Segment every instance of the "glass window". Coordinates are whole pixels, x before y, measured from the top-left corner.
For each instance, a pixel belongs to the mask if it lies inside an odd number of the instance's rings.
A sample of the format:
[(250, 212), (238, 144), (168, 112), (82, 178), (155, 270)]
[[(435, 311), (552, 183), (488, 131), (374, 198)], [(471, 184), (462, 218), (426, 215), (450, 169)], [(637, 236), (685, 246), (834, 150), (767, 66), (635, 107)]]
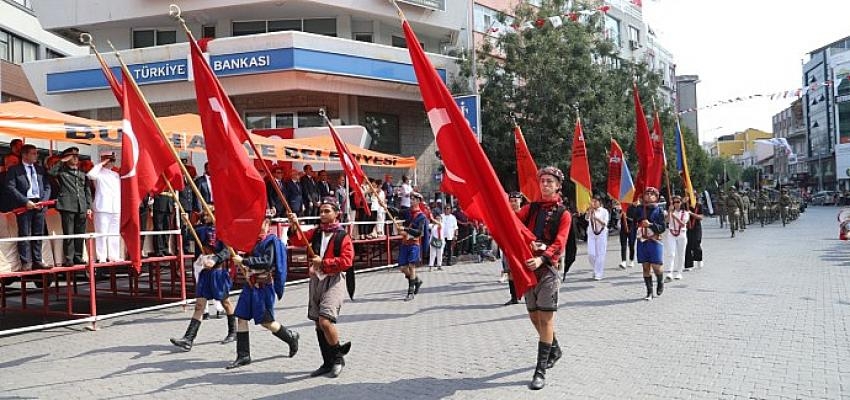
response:
[(31, 0), (13, 0), (14, 2), (15, 3), (21, 6), (31, 10), (32, 8), (32, 4)]
[(268, 32), (289, 31), (302, 31), (302, 22), (299, 18), (295, 20), (278, 20), (268, 21)]
[(297, 128), (316, 127), (320, 127), (325, 126), (324, 119), (316, 112), (297, 112)]
[(8, 61), (11, 61), (11, 47), (9, 42), (10, 38), (9, 34), (3, 31), (0, 31), (0, 59)]
[(295, 128), (295, 113), (276, 113), (275, 116), (275, 128)]
[(47, 50), (46, 48), (46, 58), (51, 59), (63, 58), (66, 56), (63, 54), (58, 52), (48, 48)]
[(630, 25), (629, 28), (629, 38), (630, 40), (635, 42), (639, 42), (640, 37), (640, 33), (639, 29), (635, 27)]
[(202, 29), (202, 37), (205, 38), (215, 38), (216, 36), (216, 26), (214, 25), (210, 25), (208, 26), (203, 26)]
[(133, 38), (133, 47), (138, 48), (151, 47), (155, 45), (155, 32), (152, 30), (137, 30), (132, 32)]
[(398, 116), (394, 115), (378, 113), (365, 113), (365, 126), (371, 137), (370, 149), (376, 151), (394, 154), (400, 153), (400, 133)]
[(267, 129), (272, 128), (272, 121), (270, 113), (258, 112), (247, 112), (245, 115), (245, 124), (247, 129)]
[(159, 45), (173, 44), (176, 43), (176, 30), (158, 30), (156, 33), (156, 44)]
[(325, 18), (323, 19), (305, 19), (303, 22), (303, 31), (327, 36), (336, 37), (337, 33), (336, 19), (332, 18)]
[(392, 38), (392, 43), (391, 43), (393, 47), (406, 48), (407, 48), (406, 39), (403, 37), (393, 35)]
[(605, 35), (606, 39), (611, 40), (617, 47), (621, 47), (620, 30), (620, 22), (616, 19), (605, 13)]
[(373, 34), (371, 33), (354, 33), (353, 36), (354, 40), (358, 41), (367, 42), (373, 42)]
[(245, 21), (241, 22), (232, 22), (232, 35), (235, 36), (252, 35), (250, 34), (266, 33), (266, 21)]
[(505, 33), (508, 26), (512, 24), (514, 20), (512, 16), (505, 16), (505, 23), (500, 23), (499, 18), (500, 12), (496, 10), (477, 4), (475, 4), (473, 12), (474, 14), (474, 30), (478, 32), (494, 35), (500, 35)]
[(38, 56), (38, 47), (35, 43), (28, 41), (24, 39), (16, 38), (16, 41), (21, 41), (22, 55), (22, 62), (27, 62), (37, 60)]

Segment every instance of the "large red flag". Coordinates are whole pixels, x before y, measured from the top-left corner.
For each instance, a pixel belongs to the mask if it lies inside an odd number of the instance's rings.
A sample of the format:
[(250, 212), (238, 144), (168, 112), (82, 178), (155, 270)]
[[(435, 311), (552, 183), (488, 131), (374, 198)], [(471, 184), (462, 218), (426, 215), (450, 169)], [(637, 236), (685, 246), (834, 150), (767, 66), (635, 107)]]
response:
[(664, 142), (662, 129), (658, 112), (655, 111), (653, 119), (653, 126), (650, 137), (652, 142), (653, 158), (652, 168), (648, 177), (647, 186), (650, 186), (660, 188), (664, 171), (666, 168), (666, 155), (664, 147)]
[(198, 108), (205, 140), (207, 154), (214, 155), (208, 159), (211, 183), (215, 207), (216, 231), (219, 238), (225, 243), (240, 251), (251, 251), (255, 244), (265, 215), (266, 201), (266, 188), (263, 180), (242, 145), (248, 138), (248, 133), (233, 105), (204, 57), (200, 48), (194, 38), (190, 37), (191, 60)]
[(577, 117), (572, 147), (572, 153), (570, 169), (570, 180), (575, 183), (576, 191), (576, 209), (580, 212), (585, 212), (590, 206), (592, 187), (586, 148), (585, 141), (581, 124), (580, 119)]
[(427, 113), (445, 168), (443, 187), (456, 197), (464, 211), (470, 214), (470, 210), (485, 223), (507, 259), (516, 286), (520, 296), (536, 284), (536, 276), (525, 267), (525, 261), (532, 257), (530, 244), (535, 238), (529, 230), (523, 226), (510, 207), (502, 185), (464, 117), (445, 85), (439, 77), (407, 21), (403, 20), (402, 26)]
[(638, 157), (638, 170), (636, 187), (635, 192), (635, 198), (640, 198), (645, 188), (649, 185), (650, 179), (649, 175), (653, 167), (654, 157), (651, 139), (644, 112), (640, 100), (638, 86), (633, 82), (633, 94), (635, 107), (636, 121), (636, 149)]
[[(141, 156), (141, 149), (135, 134), (133, 115), (131, 111), (133, 107), (130, 102), (131, 96), (123, 96), (122, 106), (123, 112), (122, 145), (122, 159), (119, 173), (121, 180), (121, 194), (120, 231), (131, 262), (137, 272), (141, 270), (141, 249), (140, 226), (140, 215), (138, 211), (142, 196), (139, 189), (138, 176), (148, 176), (151, 172), (146, 170), (151, 167), (149, 163), (139, 161), (145, 161)], [(127, 80), (125, 80), (122, 93), (127, 92)]]
[(371, 185), (361, 167), (357, 162), (347, 147), (342, 141), (333, 126), (329, 122), (328, 126), (336, 148), (339, 155), (340, 162), (343, 169), (352, 189), (355, 194), (366, 207), (364, 207), (366, 215), (371, 215), (370, 208), (362, 191), (363, 183)]
[(517, 173), (520, 191), (531, 201), (535, 201), (541, 199), (541, 194), (537, 176), (538, 169), (527, 146), (522, 132), (519, 126), (515, 125), (514, 130), (517, 165)]

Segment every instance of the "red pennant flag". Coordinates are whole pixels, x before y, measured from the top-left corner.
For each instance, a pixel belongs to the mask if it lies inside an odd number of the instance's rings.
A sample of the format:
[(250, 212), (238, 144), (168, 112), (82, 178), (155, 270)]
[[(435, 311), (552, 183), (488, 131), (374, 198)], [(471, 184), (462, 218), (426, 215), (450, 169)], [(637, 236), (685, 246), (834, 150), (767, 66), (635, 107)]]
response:
[(654, 159), (652, 143), (644, 112), (640, 100), (638, 86), (633, 82), (633, 95), (635, 107), (636, 121), (636, 149), (638, 157), (638, 169), (635, 198), (640, 198), (643, 192), (648, 185), (650, 180), (649, 175), (653, 167), (653, 163)]
[(570, 180), (575, 183), (576, 191), (576, 207), (579, 212), (584, 212), (590, 207), (592, 188), (592, 184), (590, 176), (589, 167), (584, 136), (580, 120), (577, 117), (572, 147), (572, 153), (570, 169)]
[(537, 176), (538, 169), (530, 153), (520, 127), (517, 124), (514, 128), (517, 168), (517, 172), (520, 190), (529, 201), (535, 201), (541, 198), (541, 194)]
[(648, 177), (647, 186), (650, 186), (660, 188), (664, 171), (666, 168), (666, 155), (664, 147), (664, 139), (659, 116), (657, 110), (654, 114), (652, 132), (650, 137), (652, 142), (653, 158), (652, 168)]
[(340, 162), (351, 187), (357, 199), (367, 206), (364, 209), (367, 215), (371, 215), (370, 208), (362, 191), (363, 183), (371, 185), (366, 175), (363, 171), (360, 165), (356, 162), (354, 157), (340, 138), (338, 134), (332, 125), (328, 123), (329, 129), (339, 156)]
[(511, 209), (502, 186), (470, 127), (445, 85), (439, 77), (407, 21), (403, 20), (403, 27), (409, 51), (431, 127), (435, 135), (445, 168), (445, 176), (442, 186), (457, 198), (462, 208), (468, 215), (478, 217), (484, 222), (506, 257), (520, 297), (537, 282), (533, 273), (523, 266), (532, 256), (530, 244), (536, 238), (519, 220)]
[(225, 243), (240, 251), (251, 251), (255, 244), (265, 216), (266, 190), (264, 182), (254, 165), (248, 157), (243, 144), (248, 138), (248, 134), (239, 115), (207, 62), (194, 38), (190, 37), (191, 60), (199, 114), (201, 120), (207, 154), (215, 154), (209, 158), (209, 169), (215, 206), (216, 230), (218, 237)]

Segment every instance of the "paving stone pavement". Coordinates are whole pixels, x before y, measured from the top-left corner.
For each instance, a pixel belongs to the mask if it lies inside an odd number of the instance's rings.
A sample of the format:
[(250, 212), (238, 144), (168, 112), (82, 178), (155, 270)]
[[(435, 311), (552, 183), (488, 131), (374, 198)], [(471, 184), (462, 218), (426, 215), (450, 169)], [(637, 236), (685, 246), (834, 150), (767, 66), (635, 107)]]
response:
[(583, 248), (562, 290), (556, 328), (566, 356), (548, 374), (548, 386), (538, 393), (527, 390), (536, 354), (536, 338), (522, 305), (502, 307), (508, 296), (506, 286), (497, 282), (498, 263), (456, 265), (442, 272), (422, 272), (423, 292), (412, 302), (402, 302), (407, 283), (397, 271), (359, 275), (357, 302), (345, 304), (339, 326), (343, 339), (354, 343), (340, 379), (307, 377), (321, 362), (312, 325), (306, 318), (306, 286), (291, 286), (277, 312), (278, 320), (301, 333), (301, 351), (292, 359), (284, 357), (285, 345), (260, 327), (251, 327), (252, 365), (228, 372), (223, 367), (235, 357), (235, 345), (218, 345), (226, 330), (225, 319), (205, 321), (192, 352), (179, 352), (167, 339), (183, 335), (191, 311), (172, 308), (103, 322), (95, 333), (72, 327), (0, 338), (0, 398), (109, 399), (113, 398), (208, 399), (244, 398), (275, 399), (523, 399), (850, 399), (850, 294), (850, 243), (837, 240), (836, 207), (812, 207), (791, 225), (752, 226), (733, 240), (711, 220), (704, 229), (705, 269), (686, 273), (683, 280), (670, 284), (661, 299), (643, 302), (644, 288), (639, 268), (619, 271), (619, 243), (611, 236), (605, 280), (593, 281)]

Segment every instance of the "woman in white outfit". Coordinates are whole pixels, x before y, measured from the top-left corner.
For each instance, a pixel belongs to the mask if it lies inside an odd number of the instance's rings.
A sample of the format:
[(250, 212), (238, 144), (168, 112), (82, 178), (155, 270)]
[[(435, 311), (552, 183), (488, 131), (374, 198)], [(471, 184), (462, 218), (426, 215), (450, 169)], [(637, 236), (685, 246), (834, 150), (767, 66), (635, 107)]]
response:
[(381, 237), (385, 235), (385, 227), (386, 213), (385, 208), (381, 204), (386, 205), (386, 196), (384, 191), (380, 189), (382, 182), (377, 180), (374, 186), (376, 195), (373, 194), (371, 211), (376, 214), (375, 237)]
[(682, 279), (682, 275), (685, 259), (685, 251), (687, 243), (687, 228), (690, 216), (688, 210), (682, 208), (681, 197), (677, 195), (674, 195), (669, 209), (666, 216), (668, 228), (664, 234), (665, 263), (668, 267), (665, 280), (669, 282), (675, 279)]
[(430, 226), (430, 240), (429, 265), (429, 269), (436, 267), (438, 271), (442, 270), (443, 254), (445, 246), (445, 242), (443, 234), (442, 214), (434, 213), (432, 219)]
[(587, 211), (588, 226), (587, 231), (587, 250), (590, 263), (593, 268), (593, 275), (595, 280), (602, 280), (604, 273), (605, 258), (607, 250), (608, 232), (607, 226), (610, 216), (608, 210), (601, 205), (601, 198), (598, 194), (592, 198), (590, 207)]

